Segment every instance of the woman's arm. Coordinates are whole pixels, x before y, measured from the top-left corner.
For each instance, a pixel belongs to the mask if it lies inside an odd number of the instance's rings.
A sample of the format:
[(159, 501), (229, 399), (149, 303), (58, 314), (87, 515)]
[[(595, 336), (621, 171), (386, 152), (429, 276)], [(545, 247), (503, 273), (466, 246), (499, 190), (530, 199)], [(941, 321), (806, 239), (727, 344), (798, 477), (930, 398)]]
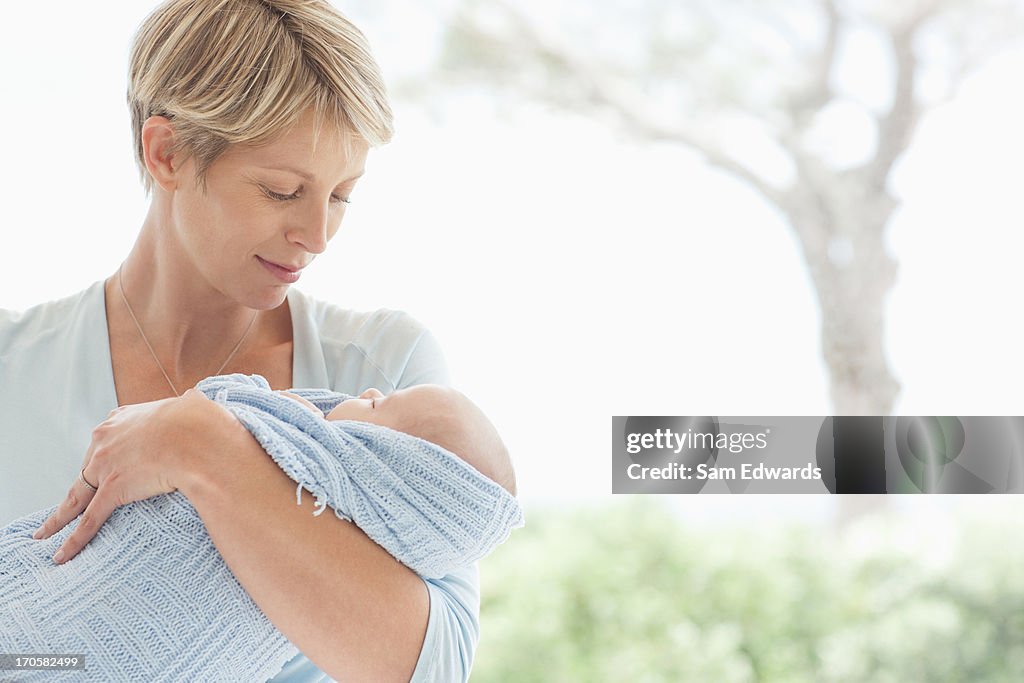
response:
[(243, 587), (276, 627), (324, 672), (341, 681), (409, 681), (418, 660), (427, 626), (429, 599), (424, 581), (366, 536), (358, 527), (333, 515), (312, 516), (314, 498), (303, 489), (301, 506), (295, 504), (295, 484), (271, 459), (235, 416), (213, 401), (192, 401), (193, 415), (189, 420), (190, 443), (179, 457), (174, 483), (198, 511), (216, 548)]

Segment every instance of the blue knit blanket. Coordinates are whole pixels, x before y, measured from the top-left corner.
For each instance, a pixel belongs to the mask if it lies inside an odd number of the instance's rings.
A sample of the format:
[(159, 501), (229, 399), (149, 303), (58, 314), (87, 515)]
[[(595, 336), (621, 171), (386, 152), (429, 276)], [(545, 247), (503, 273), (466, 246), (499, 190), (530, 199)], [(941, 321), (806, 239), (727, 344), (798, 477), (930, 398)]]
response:
[[(200, 517), (184, 495), (176, 491), (119, 507), (75, 558), (62, 565), (54, 565), (51, 556), (78, 524), (78, 519), (46, 540), (33, 540), (30, 535), (54, 511), (53, 507), (25, 516), (0, 529), (0, 653), (86, 655), (85, 672), (18, 672), (14, 680), (135, 681), (266, 681), (299, 652), (272, 624), (239, 584), (215, 548)], [(338, 517), (352, 521), (397, 559), (424, 577), (437, 577), (480, 559), (523, 523), (522, 511), (513, 495), (440, 446), (383, 427), (352, 421), (330, 422), (287, 397), (272, 392), (264, 377), (235, 374), (205, 379), (196, 388), (231, 411), (296, 485), (297, 504), (303, 487), (316, 497), (316, 516), (330, 506)], [(349, 396), (318, 389), (291, 390), (327, 412)]]

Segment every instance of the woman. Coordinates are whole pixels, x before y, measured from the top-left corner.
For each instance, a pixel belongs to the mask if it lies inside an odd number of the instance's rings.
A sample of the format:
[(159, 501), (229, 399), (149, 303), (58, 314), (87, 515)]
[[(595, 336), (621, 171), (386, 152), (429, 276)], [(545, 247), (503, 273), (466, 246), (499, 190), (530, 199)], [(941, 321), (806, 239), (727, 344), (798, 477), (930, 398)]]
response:
[(325, 2), (294, 0), (169, 0), (146, 19), (133, 44), (128, 95), (140, 172), (153, 200), (137, 241), (117, 272), (76, 295), (19, 313), (0, 312), (0, 523), (62, 501), (39, 535), (46, 539), (83, 513), (56, 562), (71, 561), (115, 508), (177, 489), (195, 506), (228, 567), (272, 622), (304, 655), (290, 662), (274, 681), (319, 681), (326, 675), (348, 681), (465, 680), (478, 637), (479, 589), (476, 567), (425, 583), (353, 526), (331, 515), (312, 517), (309, 493), (295, 506), (294, 485), (248, 434), (188, 388), (207, 376), (234, 372), (264, 375), (274, 389), (317, 386), (354, 395), (371, 386), (392, 390), (416, 384), (447, 382), (445, 364), (433, 337), (407, 315), (386, 311), (363, 315), (310, 299), (290, 286), (336, 234), (369, 150), (391, 137), (391, 115), (378, 69), (360, 32)]

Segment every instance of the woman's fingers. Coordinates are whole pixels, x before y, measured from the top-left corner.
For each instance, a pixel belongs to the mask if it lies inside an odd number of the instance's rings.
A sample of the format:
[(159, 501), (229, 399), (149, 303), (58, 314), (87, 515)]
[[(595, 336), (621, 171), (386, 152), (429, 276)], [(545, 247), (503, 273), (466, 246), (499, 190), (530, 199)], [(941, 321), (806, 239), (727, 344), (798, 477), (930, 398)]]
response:
[(86, 507), (74, 531), (65, 540), (53, 557), (54, 563), (61, 564), (75, 557), (95, 536), (104, 523), (108, 520), (117, 506), (112, 496), (97, 492)]
[[(53, 559), (59, 564), (76, 556), (95, 536), (117, 507), (165, 493), (175, 492), (178, 488), (172, 482), (185, 475), (179, 458), (174, 457), (175, 448), (183, 429), (191, 423), (192, 410), (182, 410), (180, 397), (116, 408), (92, 433), (92, 440), (85, 456), (83, 472), (75, 480), (66, 497), (33, 535), (37, 539), (48, 538), (62, 530), (77, 517), (81, 516), (74, 530), (64, 541)], [(189, 406), (196, 405), (193, 395), (187, 402)], [(92, 481), (99, 490), (92, 490)]]
[(61, 530), (81, 513), (95, 496), (95, 492), (92, 491), (76, 477), (66, 497), (36, 531), (32, 538), (41, 539), (48, 538)]

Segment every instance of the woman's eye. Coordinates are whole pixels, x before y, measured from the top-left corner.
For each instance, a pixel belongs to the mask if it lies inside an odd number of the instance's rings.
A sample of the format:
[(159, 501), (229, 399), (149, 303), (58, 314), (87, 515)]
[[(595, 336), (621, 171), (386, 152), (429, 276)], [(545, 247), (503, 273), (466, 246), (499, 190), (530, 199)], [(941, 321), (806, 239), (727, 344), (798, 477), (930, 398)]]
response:
[(288, 194), (281, 194), (267, 188), (263, 188), (263, 192), (270, 198), (279, 201), (284, 201), (297, 199), (299, 195), (298, 191)]
[[(298, 199), (301, 195), (301, 188), (292, 193), (288, 194), (279, 193), (264, 187), (262, 190), (266, 196), (276, 201), (286, 201)], [(351, 203), (351, 199), (337, 194), (332, 194), (329, 200), (333, 203), (343, 203), (347, 204)]]

